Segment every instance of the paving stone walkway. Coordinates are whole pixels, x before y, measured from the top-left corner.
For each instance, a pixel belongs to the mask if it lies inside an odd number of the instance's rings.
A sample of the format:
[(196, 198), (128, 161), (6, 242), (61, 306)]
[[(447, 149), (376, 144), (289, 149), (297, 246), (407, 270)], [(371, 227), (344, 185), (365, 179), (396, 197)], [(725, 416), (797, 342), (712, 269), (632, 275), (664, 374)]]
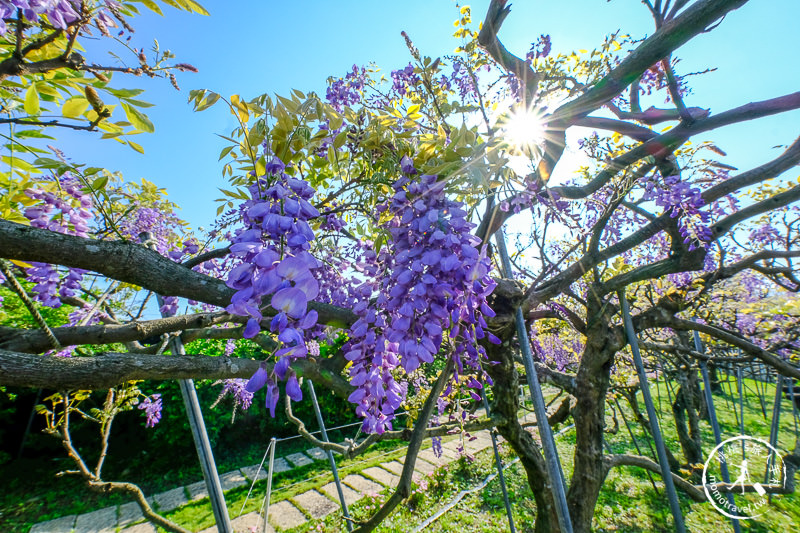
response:
[[(144, 519), (138, 505), (133, 502), (80, 515), (74, 515), (34, 524), (29, 533), (156, 533), (156, 528)], [(322, 518), (338, 510), (340, 506), (335, 484), (331, 483), (273, 504), (269, 508), (269, 524), (266, 531), (273, 533), (298, 526), (310, 519)], [(396, 486), (403, 468), (404, 456), (347, 476), (342, 479), (346, 503), (351, 504), (368, 495), (376, 494), (387, 488)], [(186, 486), (177, 488), (152, 496), (150, 501), (155, 510), (162, 513), (171, 511), (189, 502), (209, 497), (203, 481)], [(443, 443), (443, 454), (438, 458), (430, 448), (420, 451), (414, 470), (421, 475), (427, 475), (458, 457), (459, 440)], [(327, 455), (320, 448), (313, 448), (302, 453), (291, 454), (283, 458), (275, 458), (273, 471), (277, 473), (327, 459)], [(224, 491), (253, 483), (259, 465), (251, 465), (219, 476)], [(261, 521), (258, 513), (253, 512), (231, 519), (235, 533), (249, 533)], [(466, 451), (472, 455), (491, 446), (491, 440), (487, 430), (476, 434), (476, 439), (466, 443)], [(217, 533), (216, 525), (200, 533)], [(263, 479), (267, 476), (263, 470), (258, 475), (258, 480)]]

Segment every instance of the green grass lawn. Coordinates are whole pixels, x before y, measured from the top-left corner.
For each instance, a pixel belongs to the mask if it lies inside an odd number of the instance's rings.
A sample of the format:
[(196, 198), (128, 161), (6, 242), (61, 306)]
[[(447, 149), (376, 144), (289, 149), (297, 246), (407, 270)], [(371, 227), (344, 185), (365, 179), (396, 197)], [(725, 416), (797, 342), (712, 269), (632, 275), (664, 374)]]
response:
[[(620, 467), (610, 473), (598, 500), (593, 527), (595, 531), (648, 532), (670, 532), (674, 530), (662, 483), (658, 476), (654, 476), (659, 493), (655, 492), (646, 472), (635, 467)], [(454, 498), (462, 490), (474, 487), (495, 470), (491, 449), (481, 452), (473, 463), (463, 459), (449, 465), (415, 485), (413, 495), (392, 514), (376, 531), (382, 532), (410, 532)], [(425, 528), (425, 532), (505, 532), (509, 529), (499, 483), (496, 478), (483, 489), (464, 497), (459, 504)], [(758, 519), (741, 522), (743, 530), (759, 532), (796, 531), (800, 522), (800, 496), (793, 494), (775, 496), (768, 511)], [(532, 531), (535, 523), (535, 505), (522, 468), (517, 462), (505, 470), (516, 528), (520, 531)], [(678, 492), (688, 531), (718, 533), (733, 531), (731, 523), (708, 503), (697, 503)], [(745, 407), (745, 430), (748, 435), (768, 440), (772, 405), (775, 390), (773, 385), (767, 385), (765, 399), (767, 416), (765, 420), (753, 383), (748, 381)], [(739, 435), (739, 427), (733, 412), (733, 399), (737, 400), (734, 382), (733, 397), (725, 386), (724, 393), (715, 395), (714, 399), (723, 439)], [(658, 409), (657, 392), (662, 395), (660, 414), (662, 428), (667, 444), (680, 460), (681, 455), (664, 383), (651, 388)], [(782, 403), (781, 423), (778, 447), (783, 453), (794, 448), (795, 432), (791, 403), (784, 399)], [(319, 521), (310, 521), (292, 532), (344, 532), (340, 512)], [(557, 444), (567, 479), (571, 473), (575, 430), (569, 430), (557, 438)], [(637, 453), (621, 419), (618, 433), (607, 435), (607, 441), (613, 453)], [(373, 498), (369, 497), (350, 507), (354, 519), (366, 519), (388, 498), (385, 492)], [(710, 425), (705, 421), (700, 421), (704, 436), (703, 449), (707, 454), (715, 445)], [(641, 447), (647, 448), (644, 430), (631, 424)], [(513, 456), (505, 453), (505, 462), (513, 461)], [(631, 421), (631, 413), (625, 412)], [(612, 426), (609, 415), (608, 427)]]
[[(659, 494), (653, 488), (646, 472), (633, 466), (614, 469), (608, 476), (596, 508), (594, 528), (598, 531), (673, 531), (672, 522), (660, 478), (654, 475)], [(473, 488), (495, 470), (491, 448), (478, 455), (474, 462), (461, 459), (429, 476), (418, 479), (412, 495), (377, 530), (383, 532), (408, 532), (438, 511), (461, 490)], [(119, 497), (96, 497), (76, 480), (62, 479), (41, 488), (40, 494), (26, 500), (10, 486), (1, 497), (0, 527), (4, 531), (26, 531), (33, 522), (125, 502)], [(492, 531), (509, 531), (499, 484), (496, 478), (483, 489), (468, 495), (455, 507), (428, 527), (424, 531)], [(332, 479), (326, 460), (278, 474), (273, 479), (272, 504), (328, 483)], [(745, 531), (794, 531), (800, 523), (800, 496), (793, 494), (773, 498), (770, 510), (758, 519), (742, 522)], [(518, 462), (507, 468), (506, 475), (516, 524), (519, 531), (532, 530), (537, 512), (523, 471)], [(755, 391), (756, 383), (746, 380), (745, 434), (768, 440), (775, 388), (767, 384), (764, 393), (766, 417)], [(688, 530), (715, 533), (733, 531), (730, 522), (707, 503), (697, 503), (679, 493)], [(405, 455), (404, 442), (383, 442), (362, 456), (348, 461), (339, 460), (341, 477)], [(195, 532), (213, 524), (213, 517), (208, 499), (184, 506), (165, 515)], [(682, 460), (665, 384), (660, 383), (651, 387), (667, 446)], [(724, 439), (738, 435), (740, 430), (733, 411), (734, 400), (738, 403), (734, 382), (733, 390), (724, 385), (724, 393), (713, 396)], [(790, 401), (783, 400), (778, 448), (784, 453), (794, 447), (795, 429)], [(297, 528), (297, 532), (313, 531), (330, 533), (344, 531), (341, 513), (335, 513), (323, 520), (309, 522)], [(556, 439), (567, 480), (571, 473), (574, 444), (574, 430), (566, 430)], [(621, 418), (617, 434), (607, 434), (608, 448), (615, 453), (637, 453)], [(370, 516), (387, 497), (385, 492), (374, 497), (368, 497), (350, 507), (354, 519), (364, 519)], [(254, 449), (241, 460), (227, 456), (220, 462), (220, 472), (259, 462), (264, 449)], [(226, 498), (231, 517), (239, 516), (250, 486), (244, 486), (227, 493)], [(267, 482), (262, 481), (256, 484), (243, 510), (245, 514), (261, 507)], [(626, 410), (626, 414), (644, 455), (650, 455), (645, 431), (633, 423), (631, 413)], [(715, 445), (711, 429), (707, 421), (702, 421), (703, 449), (706, 455)], [(149, 484), (150, 494), (177, 486), (172, 476), (166, 476), (170, 482)], [(289, 453), (304, 444), (300, 439), (279, 446), (278, 455)], [(36, 515), (36, 508), (58, 509), (49, 516)], [(613, 427), (609, 410), (606, 427)], [(19, 508), (15, 513), (10, 501), (16, 501)], [(506, 453), (504, 461), (509, 462), (514, 458)], [(547, 390), (546, 397), (554, 397), (554, 391)], [(184, 482), (197, 482), (196, 475)], [(50, 469), (60, 460), (53, 460)], [(621, 401), (624, 410), (628, 404)]]

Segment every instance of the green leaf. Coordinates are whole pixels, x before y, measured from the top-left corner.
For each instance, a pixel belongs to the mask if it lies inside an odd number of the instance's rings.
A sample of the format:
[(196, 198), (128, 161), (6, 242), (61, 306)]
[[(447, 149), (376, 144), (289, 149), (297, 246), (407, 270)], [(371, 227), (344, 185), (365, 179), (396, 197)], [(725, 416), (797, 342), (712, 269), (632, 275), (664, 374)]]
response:
[(335, 150), (337, 150), (341, 148), (344, 144), (347, 138), (347, 131), (343, 131), (338, 134), (334, 140), (333, 146)]
[(124, 99), (128, 103), (137, 107), (144, 108), (154, 107), (154, 104), (144, 101), (136, 99), (128, 98)]
[(145, 91), (142, 89), (118, 89), (106, 88), (105, 90), (111, 94), (119, 98), (128, 98), (137, 96)]
[(218, 93), (211, 92), (208, 96), (196, 104), (195, 109), (196, 112), (199, 112), (209, 108), (213, 105), (219, 100), (220, 96)]
[(163, 16), (163, 13), (158, 5), (152, 0), (138, 0), (136, 1), (140, 2), (149, 9), (154, 12), (158, 14)]
[(83, 115), (83, 113), (89, 108), (89, 102), (85, 97), (75, 96), (65, 101), (62, 107), (62, 115), (68, 118), (77, 118)]
[(203, 15), (207, 16), (209, 15), (208, 11), (204, 8), (198, 3), (193, 0), (183, 0), (183, 3), (187, 6), (190, 11)]
[(40, 115), (40, 106), (39, 95), (34, 82), (29, 87), (26, 92), (24, 106), (24, 111), (30, 115)]
[(221, 160), (227, 155), (229, 154), (234, 147), (232, 146), (227, 146), (229, 147), (225, 147), (221, 152), (219, 158), (219, 160)]
[(20, 130), (14, 132), (14, 136), (20, 138), (36, 138), (55, 139), (48, 135), (43, 134), (40, 130), (36, 129), (37, 130)]
[(134, 126), (134, 127), (140, 131), (148, 133), (153, 133), (155, 129), (153, 124), (146, 115), (134, 107), (122, 101), (122, 106), (125, 112), (127, 118)]
[(93, 181), (92, 186), (92, 187), (95, 191), (104, 189), (108, 182), (108, 176), (102, 176)]
[(143, 147), (140, 145), (132, 141), (129, 140), (127, 141), (131, 148), (140, 153), (143, 154), (145, 153)]

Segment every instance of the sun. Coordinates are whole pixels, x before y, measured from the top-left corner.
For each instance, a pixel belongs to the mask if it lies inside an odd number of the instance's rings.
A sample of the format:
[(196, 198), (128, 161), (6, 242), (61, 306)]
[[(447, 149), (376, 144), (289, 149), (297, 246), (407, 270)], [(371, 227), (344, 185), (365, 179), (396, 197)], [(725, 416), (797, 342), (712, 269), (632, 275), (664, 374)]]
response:
[(498, 119), (499, 134), (512, 153), (524, 154), (531, 159), (538, 158), (541, 153), (541, 148), (545, 140), (545, 126), (542, 120), (542, 115), (534, 109), (528, 109), (519, 105), (512, 108)]

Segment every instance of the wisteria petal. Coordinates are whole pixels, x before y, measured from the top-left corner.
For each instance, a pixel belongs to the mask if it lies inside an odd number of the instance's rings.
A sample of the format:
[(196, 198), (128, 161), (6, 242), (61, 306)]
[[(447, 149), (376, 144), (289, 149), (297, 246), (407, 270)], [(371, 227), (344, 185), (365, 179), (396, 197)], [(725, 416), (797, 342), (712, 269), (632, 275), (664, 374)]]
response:
[(251, 393), (254, 393), (263, 388), (266, 383), (268, 378), (268, 374), (265, 368), (259, 367), (253, 375), (248, 381), (245, 387), (245, 390)]
[(286, 387), (286, 393), (293, 401), (298, 402), (302, 400), (302, 391), (299, 385), (296, 375), (292, 372), (289, 376), (287, 380)]
[(273, 295), (271, 302), (272, 307), (277, 310), (285, 312), (289, 316), (293, 318), (299, 318), (305, 315), (308, 301), (306, 295), (302, 290), (295, 288), (286, 288), (280, 290)]

